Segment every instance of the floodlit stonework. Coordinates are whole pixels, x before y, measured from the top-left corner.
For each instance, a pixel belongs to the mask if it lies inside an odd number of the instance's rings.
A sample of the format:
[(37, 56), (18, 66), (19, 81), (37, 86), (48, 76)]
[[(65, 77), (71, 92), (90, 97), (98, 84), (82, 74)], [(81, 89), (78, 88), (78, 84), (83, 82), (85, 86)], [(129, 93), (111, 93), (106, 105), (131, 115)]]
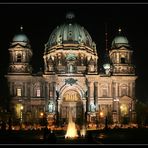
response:
[(16, 34), (12, 40), (9, 50), (10, 56), (9, 68), (6, 77), (8, 81), (8, 85), (10, 90), (11, 102), (11, 109), (13, 113), (13, 120), (22, 118), (23, 123), (31, 122), (38, 123), (42, 112), (47, 115), (48, 122), (50, 125), (54, 124), (63, 125), (68, 122), (69, 110), (71, 106), (73, 121), (78, 125), (82, 125), (85, 123), (88, 125), (95, 124), (104, 123), (106, 118), (110, 124), (127, 122), (128, 123), (134, 122), (135, 118), (135, 81), (137, 77), (135, 74), (135, 67), (132, 62), (133, 52), (127, 38), (120, 34), (116, 36), (112, 42), (111, 47), (106, 52), (106, 61), (103, 65), (104, 70), (100, 70), (100, 60), (98, 56), (99, 52), (95, 43), (85, 28), (76, 23), (73, 19), (74, 15), (68, 13), (65, 23), (55, 28), (51, 34), (48, 41), (45, 45), (44, 53), (43, 57), (44, 61), (44, 71), (34, 74), (32, 72), (32, 67), (30, 63), (33, 53), (28, 37), (21, 30), (20, 34)]

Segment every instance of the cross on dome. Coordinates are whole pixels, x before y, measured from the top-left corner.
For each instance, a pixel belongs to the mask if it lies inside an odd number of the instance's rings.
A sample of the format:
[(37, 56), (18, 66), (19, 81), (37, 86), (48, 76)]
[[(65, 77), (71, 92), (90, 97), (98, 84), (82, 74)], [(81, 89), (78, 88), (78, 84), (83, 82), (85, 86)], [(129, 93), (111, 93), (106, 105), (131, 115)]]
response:
[(120, 27), (119, 27), (118, 31), (120, 35), (121, 34), (121, 30), (122, 31)]

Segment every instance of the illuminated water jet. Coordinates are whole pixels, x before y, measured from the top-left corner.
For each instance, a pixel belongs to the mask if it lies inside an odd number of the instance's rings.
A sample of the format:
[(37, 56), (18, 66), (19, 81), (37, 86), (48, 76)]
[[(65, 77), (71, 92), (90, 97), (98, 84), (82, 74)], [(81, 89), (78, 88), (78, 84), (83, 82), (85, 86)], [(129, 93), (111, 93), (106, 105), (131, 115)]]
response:
[(81, 131), (80, 129), (80, 135), (81, 137), (85, 137), (86, 135), (86, 128), (83, 124)]
[(68, 125), (66, 133), (65, 138), (68, 138), (73, 139), (78, 137), (77, 130), (75, 122), (73, 122), (72, 117), (72, 113), (70, 108), (69, 112)]

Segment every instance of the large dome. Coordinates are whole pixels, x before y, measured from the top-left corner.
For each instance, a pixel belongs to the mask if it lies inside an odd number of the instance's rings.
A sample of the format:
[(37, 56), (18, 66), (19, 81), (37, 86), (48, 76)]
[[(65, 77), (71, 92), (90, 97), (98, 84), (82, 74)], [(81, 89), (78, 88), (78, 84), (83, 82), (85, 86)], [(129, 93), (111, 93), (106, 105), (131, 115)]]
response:
[(91, 37), (85, 28), (76, 23), (73, 22), (74, 15), (67, 14), (66, 19), (67, 17), (67, 21), (63, 24), (59, 26), (56, 27), (51, 34), (48, 41), (46, 45), (49, 47), (50, 47), (60, 44), (77, 44), (84, 43), (84, 45), (91, 47), (92, 47), (92, 41)]

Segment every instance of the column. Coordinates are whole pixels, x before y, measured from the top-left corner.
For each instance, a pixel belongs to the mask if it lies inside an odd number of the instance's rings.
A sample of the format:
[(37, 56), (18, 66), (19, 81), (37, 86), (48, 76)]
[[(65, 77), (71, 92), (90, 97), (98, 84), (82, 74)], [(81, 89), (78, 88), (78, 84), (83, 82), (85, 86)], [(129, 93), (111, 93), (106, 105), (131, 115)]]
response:
[(46, 98), (49, 99), (49, 84), (50, 83), (46, 82)]
[(135, 97), (135, 82), (133, 82), (132, 85), (132, 97)]
[(83, 102), (84, 114), (86, 111), (86, 100), (83, 100), (82, 104)]
[(44, 56), (44, 62), (45, 72), (48, 71), (47, 64), (47, 58), (48, 57)]
[(109, 92), (109, 97), (112, 97), (112, 86), (110, 82), (109, 84), (109, 88), (110, 92), (109, 90), (110, 94)]
[(94, 103), (96, 107), (96, 110), (98, 110), (98, 82), (95, 82), (94, 85), (94, 100), (95, 102)]
[(22, 85), (23, 85), (22, 88), (22, 95), (24, 98), (25, 94), (25, 90), (26, 92), (25, 87), (25, 82), (23, 82)]
[(90, 111), (90, 107), (89, 109), (90, 103), (90, 82), (87, 83), (88, 87), (87, 85), (88, 89), (88, 90), (87, 103), (87, 111)]
[(110, 83), (108, 83), (108, 89), (107, 96), (110, 97)]
[(30, 88), (31, 90), (30, 86), (31, 88), (30, 84), (31, 85), (28, 81), (27, 84), (27, 94), (28, 98), (32, 95), (30, 94), (31, 92)]
[(24, 85), (25, 85), (24, 94), (26, 98), (27, 95), (27, 83), (26, 81)]
[[(90, 82), (90, 100), (89, 107), (90, 109), (90, 105), (95, 103), (94, 100), (94, 82)], [(93, 108), (93, 110), (94, 110), (94, 109)]]
[(49, 94), (50, 100), (53, 99), (53, 83), (49, 83)]
[(132, 84), (133, 83), (130, 83), (130, 97), (133, 97), (133, 92), (132, 87), (133, 89)]
[(90, 98), (91, 100), (94, 96), (94, 83), (92, 82), (90, 82)]
[(115, 96), (117, 99), (118, 95), (118, 83), (116, 81), (115, 86), (115, 92), (116, 90)]
[(98, 95), (98, 99), (100, 96), (99, 97), (100, 93), (100, 83), (98, 83), (98, 91), (97, 89)]
[(130, 83), (128, 83), (127, 91), (127, 95), (130, 96), (131, 89), (130, 88)]
[(53, 99), (56, 100), (56, 82), (53, 82)]
[(117, 83), (117, 95), (119, 98), (119, 88), (120, 90), (119, 84), (121, 83)]
[(117, 55), (117, 62), (119, 65), (120, 62), (119, 57), (119, 53), (115, 54)]
[(10, 91), (10, 95), (14, 96), (13, 95), (13, 82), (9, 82), (10, 87), (9, 85)]

